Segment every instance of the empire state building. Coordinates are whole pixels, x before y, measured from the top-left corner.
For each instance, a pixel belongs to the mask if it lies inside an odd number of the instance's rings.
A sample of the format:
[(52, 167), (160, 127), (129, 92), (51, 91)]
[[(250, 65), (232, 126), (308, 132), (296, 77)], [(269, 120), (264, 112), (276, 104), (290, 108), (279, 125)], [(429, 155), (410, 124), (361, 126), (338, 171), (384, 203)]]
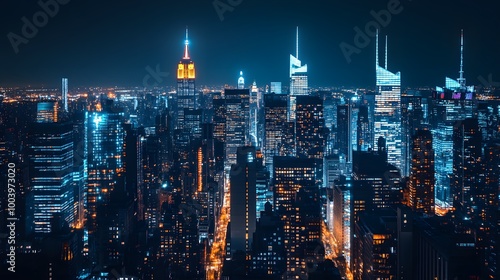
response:
[(184, 51), (184, 55), (178, 64), (177, 71), (177, 113), (175, 127), (180, 133), (179, 138), (179, 144), (186, 147), (189, 140), (189, 136), (191, 132), (191, 127), (189, 127), (186, 116), (188, 115), (196, 109), (197, 99), (195, 88), (195, 76), (196, 78), (195, 66), (189, 54), (189, 46), (188, 31), (186, 28), (186, 35)]

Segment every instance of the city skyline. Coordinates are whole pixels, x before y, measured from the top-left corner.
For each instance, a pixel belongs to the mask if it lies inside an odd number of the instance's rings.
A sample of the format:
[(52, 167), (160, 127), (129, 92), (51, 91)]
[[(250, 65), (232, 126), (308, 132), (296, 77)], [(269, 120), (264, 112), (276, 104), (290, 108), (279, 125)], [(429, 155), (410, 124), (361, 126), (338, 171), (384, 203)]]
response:
[(500, 36), (495, 37), (495, 7), (461, 0), (452, 5), (408, 0), (363, 0), (326, 4), (319, 0), (278, 2), (231, 0), (132, 3), (114, 1), (39, 0), (34, 4), (8, 4), (12, 11), (2, 19), (13, 23), (23, 9), (20, 27), (0, 25), (7, 38), (0, 44), (0, 112), (0, 279), (156, 280), (190, 279), (197, 280), (309, 279), (354, 280), (377, 279), (497, 279), (500, 275), (500, 82), (496, 82), (499, 62)]
[[(23, 37), (23, 16), (32, 23), (33, 15), (44, 9), (35, 3), (22, 7), (14, 3), (5, 4), (9, 14), (4, 14), (5, 25), (0, 30), (6, 35), (0, 43), (0, 58), (5, 64), (0, 71), (0, 86), (56, 86), (60, 77), (68, 77), (74, 86), (141, 86), (148, 67), (170, 75), (161, 78), (160, 86), (175, 86), (174, 63), (178, 58), (178, 49), (183, 43), (183, 29), (189, 25), (192, 57), (196, 60), (199, 74), (198, 85), (216, 85), (233, 84), (242, 69), (248, 81), (257, 81), (258, 86), (275, 80), (287, 84), (287, 62), (289, 53), (295, 53), (295, 27), (300, 26), (300, 45), (301, 59), (309, 64), (310, 85), (314, 87), (329, 86), (372, 86), (375, 79), (370, 67), (373, 58), (374, 36), (368, 36), (368, 45), (359, 47), (354, 40), (356, 26), (364, 31), (366, 25), (375, 20), (374, 14), (387, 9), (388, 0), (356, 6), (352, 4), (336, 4), (331, 7), (318, 0), (302, 6), (300, 1), (294, 1), (283, 7), (273, 3), (234, 1), (239, 4), (224, 12), (219, 11), (210, 3), (193, 5), (193, 2), (164, 4), (160, 2), (133, 4), (99, 3), (101, 10), (93, 11), (98, 21), (86, 23), (77, 14), (89, 14), (94, 3), (83, 4), (75, 1), (67, 1), (65, 5), (59, 4), (57, 12), (39, 27), (32, 38)], [(398, 10), (381, 27), (380, 34), (391, 37), (389, 65), (403, 73), (402, 86), (407, 87), (442, 85), (443, 76), (456, 77), (459, 66), (459, 30), (465, 29), (465, 76), (470, 84), (478, 85), (499, 80), (500, 74), (494, 66), (500, 62), (500, 56), (495, 52), (500, 42), (494, 31), (497, 21), (492, 12), (498, 4), (492, 2), (479, 4), (460, 1), (453, 6), (456, 16), (445, 17), (448, 5), (432, 3), (433, 10), (426, 9), (428, 1), (400, 1)], [(347, 59), (340, 46), (343, 42), (360, 50)], [(15, 47), (8, 34), (17, 34), (25, 39)], [(166, 15), (157, 15), (164, 10)]]

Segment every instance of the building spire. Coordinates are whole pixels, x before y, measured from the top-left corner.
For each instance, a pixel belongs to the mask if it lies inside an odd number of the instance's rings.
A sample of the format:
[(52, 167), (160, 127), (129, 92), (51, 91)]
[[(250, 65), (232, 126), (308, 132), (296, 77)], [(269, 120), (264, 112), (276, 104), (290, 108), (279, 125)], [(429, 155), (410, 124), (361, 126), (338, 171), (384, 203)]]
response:
[(385, 45), (385, 68), (387, 71), (388, 67), (388, 37), (386, 34), (385, 40), (386, 38)]
[(376, 35), (376, 70), (379, 65), (379, 31), (377, 28)]
[(189, 43), (188, 34), (188, 29), (186, 26), (186, 33), (185, 46), (184, 55), (183, 59), (190, 59), (188, 47)]
[(461, 50), (460, 67), (460, 72), (459, 70), (460, 77), (458, 82), (459, 82), (461, 87), (465, 87), (465, 81), (463, 67), (463, 63), (464, 45), (464, 37), (463, 28), (461, 31)]
[(297, 25), (296, 30), (296, 58), (299, 59), (299, 28)]

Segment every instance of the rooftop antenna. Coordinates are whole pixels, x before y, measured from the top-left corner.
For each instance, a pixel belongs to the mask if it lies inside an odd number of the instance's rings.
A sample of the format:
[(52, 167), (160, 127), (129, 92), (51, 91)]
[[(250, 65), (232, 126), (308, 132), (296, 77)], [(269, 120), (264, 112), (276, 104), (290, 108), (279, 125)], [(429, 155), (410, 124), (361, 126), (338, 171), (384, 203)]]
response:
[(464, 43), (464, 39), (463, 28), (461, 31), (461, 50), (460, 67), (460, 75), (459, 82), (461, 87), (465, 87), (465, 83), (463, 67), (463, 61)]
[(188, 59), (190, 58), (189, 55), (188, 47), (189, 43), (188, 34), (188, 28), (186, 25), (186, 33), (185, 46), (184, 59)]
[(386, 34), (385, 40), (386, 38), (385, 47), (385, 69), (388, 69), (388, 38)]
[(379, 43), (379, 32), (377, 28), (376, 37), (376, 70), (379, 65), (379, 49), (378, 51)]
[(299, 59), (299, 28), (297, 25), (296, 30), (296, 58)]

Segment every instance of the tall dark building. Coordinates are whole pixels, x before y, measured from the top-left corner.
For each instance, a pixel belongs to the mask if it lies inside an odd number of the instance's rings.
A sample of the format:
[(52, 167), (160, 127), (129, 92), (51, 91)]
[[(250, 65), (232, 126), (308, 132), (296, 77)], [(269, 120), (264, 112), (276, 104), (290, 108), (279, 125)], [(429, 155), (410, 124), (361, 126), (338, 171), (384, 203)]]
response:
[(414, 211), (421, 211), (429, 215), (433, 215), (435, 206), (435, 195), (434, 191), (435, 181), (434, 158), (433, 142), (432, 135), (430, 130), (418, 130), (412, 138), (412, 152), (411, 173), (409, 183), (409, 199), (408, 204)]
[(400, 187), (401, 175), (399, 169), (387, 162), (387, 157), (380, 145), (377, 152), (353, 152), (353, 178), (354, 184), (353, 191), (354, 211), (354, 218), (361, 211), (372, 211), (376, 209), (388, 208), (401, 202), (401, 185)]
[(477, 119), (464, 119), (466, 120), (456, 122), (454, 126), (453, 135), (453, 169), (452, 186), (454, 199), (453, 206), (458, 212), (460, 216), (467, 220), (471, 219), (478, 220), (481, 206), (480, 198), (484, 191), (484, 178), (481, 174), (482, 150), (481, 144), (482, 140), (481, 132)]
[(341, 154), (345, 156), (348, 162), (352, 160), (350, 157), (352, 147), (351, 142), (351, 107), (349, 104), (337, 105), (337, 133), (336, 138), (337, 142), (336, 146)]
[(251, 275), (258, 277), (273, 277), (277, 279), (286, 272), (286, 262), (285, 239), (283, 224), (279, 215), (274, 211), (273, 211), (271, 203), (267, 202), (265, 205), (265, 210), (261, 212), (260, 217), (256, 225), (256, 230), (253, 235)]
[(472, 234), (457, 234), (446, 220), (442, 221), (441, 217), (435, 216), (434, 217), (425, 219), (417, 219), (413, 225), (414, 229), (413, 238), (414, 250), (413, 279), (423, 280), (426, 279), (484, 279), (479, 277), (480, 273), (481, 261), (476, 254), (474, 238)]
[(160, 261), (157, 268), (159, 270), (158, 275), (158, 279), (200, 279), (202, 274), (200, 266), (201, 260), (197, 222), (198, 220), (193, 202), (189, 199), (184, 199), (175, 188), (168, 187), (164, 190), (167, 197), (166, 201), (162, 205), (162, 215), (160, 225), (160, 231), (159, 235), (160, 243), (158, 255)]
[(353, 254), (353, 260), (354, 268), (353, 272), (355, 280), (370, 279), (394, 279), (397, 273), (397, 259), (395, 249), (397, 245), (396, 222), (396, 216), (393, 210), (386, 210), (369, 213), (362, 213), (354, 225)]
[(252, 235), (255, 230), (256, 216), (256, 183), (257, 163), (255, 147), (248, 146), (246, 147), (238, 147), (237, 152), (237, 159), (236, 164), (232, 165), (230, 175), (231, 188), (230, 207), (230, 219), (231, 223), (230, 228), (230, 248), (231, 254), (237, 251), (243, 251), (249, 259), (252, 242)]
[(370, 147), (372, 142), (374, 142), (370, 140), (371, 130), (370, 132), (369, 113), (369, 109), (367, 105), (360, 105), (359, 108), (357, 123), (357, 151), (368, 151), (369, 147)]

